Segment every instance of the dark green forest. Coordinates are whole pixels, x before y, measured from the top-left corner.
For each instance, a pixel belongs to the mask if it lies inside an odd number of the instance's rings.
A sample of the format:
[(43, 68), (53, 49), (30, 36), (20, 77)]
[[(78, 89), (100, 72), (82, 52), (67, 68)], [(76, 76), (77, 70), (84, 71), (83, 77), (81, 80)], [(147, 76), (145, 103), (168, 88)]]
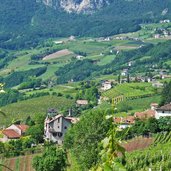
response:
[(161, 15), (161, 14), (164, 9), (171, 7), (171, 2), (168, 0), (164, 1), (160, 0), (136, 0), (132, 1), (118, 0), (113, 0), (110, 5), (90, 15), (72, 13), (68, 14), (61, 9), (54, 10), (36, 2), (36, 0), (32, 0), (28, 1), (24, 0), (15, 0), (17, 1), (9, 0), (0, 0), (1, 5), (0, 8), (0, 47), (8, 49), (16, 49), (26, 47), (35, 47), (39, 41), (43, 38), (52, 37), (64, 37), (72, 35), (79, 36), (92, 36), (96, 37), (103, 36), (107, 36), (126, 32), (135, 31), (140, 28), (139, 24), (144, 23), (149, 23), (156, 22), (164, 18), (170, 18), (170, 10), (165, 16)]

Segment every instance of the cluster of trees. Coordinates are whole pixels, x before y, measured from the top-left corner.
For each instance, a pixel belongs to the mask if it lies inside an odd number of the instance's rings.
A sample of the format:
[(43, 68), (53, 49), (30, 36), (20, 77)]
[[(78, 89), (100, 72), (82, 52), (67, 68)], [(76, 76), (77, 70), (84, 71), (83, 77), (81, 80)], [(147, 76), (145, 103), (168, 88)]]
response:
[(18, 88), (19, 90), (23, 89), (27, 89), (31, 88), (35, 89), (33, 88), (40, 87), (42, 84), (42, 79), (29, 78), (31, 79), (26, 82), (21, 83), (19, 87)]
[(88, 100), (91, 105), (97, 105), (97, 102), (99, 94), (96, 83), (87, 81), (86, 83), (86, 81), (84, 82), (79, 83), (81, 84), (81, 86), (79, 90), (76, 95), (76, 99), (83, 99)]
[(10, 157), (22, 155), (24, 154), (26, 150), (33, 151), (35, 150), (32, 148), (32, 144), (34, 144), (34, 140), (32, 139), (28, 136), (17, 140), (12, 140), (8, 142), (4, 143), (0, 142), (0, 153), (4, 155), (6, 157)]
[(62, 148), (58, 148), (55, 146), (51, 145), (47, 145), (42, 155), (34, 157), (33, 162), (33, 167), (34, 167), (36, 171), (64, 171), (66, 167), (67, 163), (66, 157), (66, 153)]
[(0, 82), (6, 83), (5, 84), (8, 89), (9, 88), (20, 84), (20, 83), (28, 81), (30, 78), (31, 77), (37, 77), (41, 75), (46, 72), (47, 68), (48, 67), (39, 67), (41, 68), (32, 69), (25, 71), (17, 71), (12, 73), (6, 77), (3, 78), (3, 77), (0, 78)]
[(88, 170), (94, 165), (96, 165), (99, 156), (98, 155), (101, 149), (99, 149), (99, 142), (105, 138), (111, 124), (111, 120), (106, 120), (105, 116), (106, 116), (105, 112), (96, 110), (95, 111), (84, 114), (81, 118), (79, 122), (71, 127), (67, 132), (66, 137), (65, 135), (64, 146), (65, 148), (70, 150), (72, 155), (76, 160), (80, 166), (80, 170)]
[(170, 82), (166, 83), (168, 82), (165, 82), (164, 87), (162, 93), (162, 98), (160, 106), (161, 105), (167, 104), (171, 102), (171, 80)]
[[(150, 118), (147, 120), (141, 121), (143, 120), (136, 120), (135, 124), (130, 128), (126, 136), (126, 138), (132, 138), (136, 136), (145, 135), (149, 135), (151, 133), (168, 132), (170, 132), (171, 130), (171, 118), (169, 117), (161, 117), (160, 119)], [(124, 130), (123, 132), (127, 131), (128, 130)]]
[(0, 106), (4, 106), (11, 103), (17, 102), (18, 100), (23, 98), (23, 94), (16, 90), (9, 89), (8, 91), (7, 89), (5, 93), (0, 93)]
[(99, 69), (99, 67), (98, 66), (94, 64), (92, 60), (89, 60), (85, 59), (87, 60), (82, 60), (74, 61), (69, 64), (68, 64), (63, 67), (59, 68), (58, 72), (57, 70), (56, 73), (57, 77), (58, 75), (57, 83), (65, 83), (72, 80), (75, 81), (80, 81), (85, 79), (90, 76), (93, 72)]
[(34, 141), (36, 144), (41, 143), (45, 142), (44, 141), (43, 137), (44, 133), (44, 125), (45, 115), (36, 114), (33, 119), (29, 116), (28, 117), (26, 120), (26, 124), (30, 126), (29, 127), (27, 131), (26, 130), (26, 135), (30, 136)]

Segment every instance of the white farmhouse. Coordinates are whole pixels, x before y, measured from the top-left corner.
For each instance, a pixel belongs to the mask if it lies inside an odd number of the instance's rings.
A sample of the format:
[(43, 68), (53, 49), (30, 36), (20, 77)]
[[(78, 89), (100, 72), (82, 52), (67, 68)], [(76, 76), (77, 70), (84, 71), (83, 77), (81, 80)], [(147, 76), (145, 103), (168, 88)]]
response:
[(163, 117), (171, 116), (171, 104), (166, 104), (168, 105), (165, 105), (161, 107), (156, 109), (155, 116), (156, 119), (160, 119), (158, 118)]
[(110, 81), (104, 81), (102, 84), (101, 90), (105, 91), (111, 89), (112, 87), (112, 82)]
[(121, 71), (121, 76), (127, 76), (128, 74), (128, 69), (123, 69), (122, 73)]

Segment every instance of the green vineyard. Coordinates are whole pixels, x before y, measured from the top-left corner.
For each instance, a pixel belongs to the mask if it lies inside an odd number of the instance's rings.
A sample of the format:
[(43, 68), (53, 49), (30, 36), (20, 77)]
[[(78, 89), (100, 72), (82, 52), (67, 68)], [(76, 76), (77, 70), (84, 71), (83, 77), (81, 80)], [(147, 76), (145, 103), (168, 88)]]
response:
[(127, 159), (126, 166), (127, 171), (149, 171), (150, 167), (151, 169), (151, 171), (170, 171), (171, 169), (171, 147), (170, 149), (171, 143), (166, 143), (168, 144), (158, 144), (158, 145), (145, 150), (137, 151), (131, 153), (127, 153), (126, 156), (126, 161)]
[(150, 83), (126, 83), (124, 84), (120, 84), (113, 88), (109, 90), (102, 93), (102, 96), (105, 97), (112, 98), (122, 95), (127, 98), (129, 99), (130, 98), (145, 97), (153, 95), (155, 91), (154, 92), (154, 88), (153, 88)]
[(159, 143), (164, 143), (171, 142), (171, 132), (167, 132), (165, 133), (159, 133), (157, 134), (153, 145), (157, 145)]

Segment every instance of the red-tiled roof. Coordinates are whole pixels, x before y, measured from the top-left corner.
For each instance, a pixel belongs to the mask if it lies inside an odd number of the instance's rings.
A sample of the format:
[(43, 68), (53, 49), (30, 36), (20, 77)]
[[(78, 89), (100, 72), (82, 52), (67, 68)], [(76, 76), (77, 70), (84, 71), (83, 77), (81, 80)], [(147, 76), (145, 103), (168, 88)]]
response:
[(26, 130), (30, 127), (27, 125), (22, 124), (18, 125), (14, 125), (17, 126), (22, 132), (26, 132)]
[(168, 111), (171, 111), (171, 104), (167, 104), (167, 105), (162, 106), (156, 110)]
[(149, 110), (151, 109), (147, 110), (143, 112), (137, 112), (133, 115), (137, 118), (142, 119), (153, 117), (155, 117), (155, 111), (153, 110)]
[(9, 139), (13, 139), (20, 138), (20, 135), (12, 129), (6, 129), (2, 131), (2, 134), (6, 135)]
[(122, 123), (127, 124), (134, 124), (135, 120), (134, 116), (129, 116), (125, 117), (116, 117), (114, 118), (114, 122), (118, 124)]

